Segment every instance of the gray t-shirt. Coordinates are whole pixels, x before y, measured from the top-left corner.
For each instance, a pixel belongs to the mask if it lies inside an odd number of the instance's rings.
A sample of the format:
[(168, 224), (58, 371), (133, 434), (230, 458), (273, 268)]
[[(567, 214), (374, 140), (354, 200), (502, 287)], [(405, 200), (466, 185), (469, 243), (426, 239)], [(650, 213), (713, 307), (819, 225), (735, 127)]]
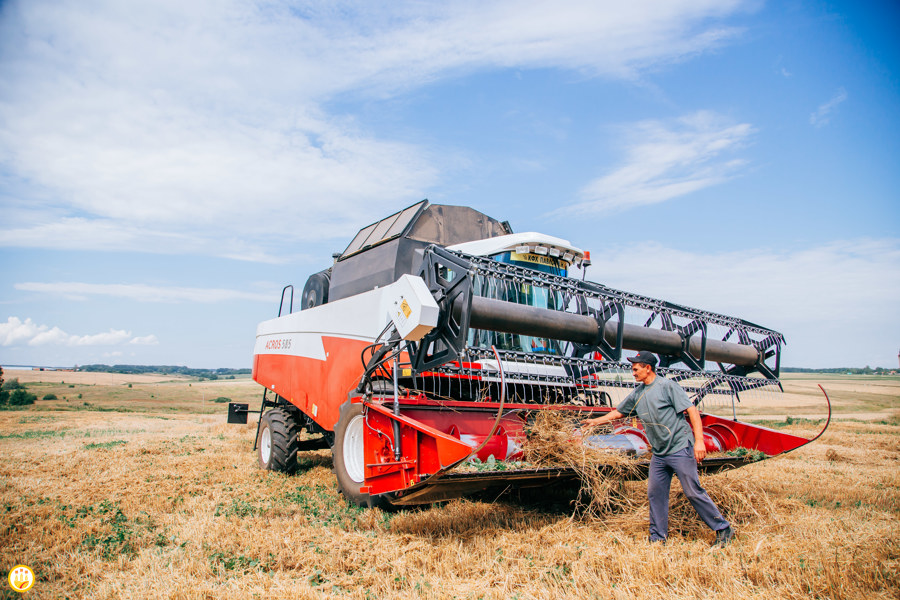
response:
[(688, 446), (693, 446), (694, 438), (692, 430), (683, 413), (693, 405), (682, 388), (676, 383), (658, 375), (650, 385), (641, 384), (620, 403), (616, 409), (626, 417), (637, 416), (642, 422), (653, 453), (659, 456), (666, 456), (679, 451)]

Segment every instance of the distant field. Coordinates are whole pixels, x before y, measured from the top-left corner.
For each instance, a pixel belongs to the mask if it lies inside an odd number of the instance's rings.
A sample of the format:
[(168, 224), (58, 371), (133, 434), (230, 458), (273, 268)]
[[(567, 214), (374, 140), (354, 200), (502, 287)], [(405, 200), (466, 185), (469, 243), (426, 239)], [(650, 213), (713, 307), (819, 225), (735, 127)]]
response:
[[(650, 546), (646, 541), (647, 505), (642, 482), (622, 486), (622, 502), (603, 521), (574, 517), (566, 507), (508, 502), (456, 501), (419, 510), (392, 513), (348, 507), (336, 492), (329, 451), (306, 452), (295, 477), (260, 471), (252, 448), (255, 424), (226, 426), (224, 397), (258, 406), (262, 388), (247, 379), (204, 381), (163, 377), (9, 370), (4, 377), (17, 378), (39, 397), (57, 395), (24, 410), (0, 412), (0, 565), (5, 571), (20, 562), (33, 568), (39, 580), (25, 598), (458, 598), (462, 599), (591, 598), (897, 598), (900, 573), (900, 379), (860, 376), (787, 375), (785, 396), (764, 406), (739, 406), (746, 418), (777, 420), (779, 429), (808, 436), (817, 432), (825, 415), (817, 382), (829, 390), (837, 420), (820, 440), (791, 454), (703, 480), (737, 530), (735, 544), (723, 550), (709, 550), (712, 534), (700, 526), (675, 485), (673, 492), (672, 536), (666, 546)], [(4, 584), (1, 598), (19, 597)], [(787, 423), (784, 416), (806, 418)]]
[(227, 397), (235, 401), (260, 403), (262, 388), (247, 376), (238, 376), (234, 379), (226, 379), (199, 381), (194, 378), (138, 374), (134, 375), (92, 372), (75, 372), (16, 370), (4, 370), (4, 378), (8, 380), (16, 378), (40, 398), (48, 394), (56, 394), (57, 400), (40, 401), (30, 409), (36, 411), (72, 411), (77, 410), (131, 412), (152, 412), (223, 413), (228, 411), (222, 404), (214, 402), (214, 398)]
[(832, 403), (833, 418), (844, 419), (879, 420), (887, 419), (900, 408), (900, 376), (833, 375), (803, 374), (787, 373), (781, 379), (785, 394), (754, 395), (748, 393), (748, 400), (737, 408), (738, 416), (748, 419), (783, 419), (788, 416), (796, 418), (818, 419), (827, 417), (827, 406), (819, 384), (825, 389)]

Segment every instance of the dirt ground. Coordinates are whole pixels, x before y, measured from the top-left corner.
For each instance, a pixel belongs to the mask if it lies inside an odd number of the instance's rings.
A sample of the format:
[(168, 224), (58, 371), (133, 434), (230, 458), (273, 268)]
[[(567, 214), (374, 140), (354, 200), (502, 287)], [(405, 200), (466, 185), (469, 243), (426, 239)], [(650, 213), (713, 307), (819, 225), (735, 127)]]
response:
[[(665, 546), (647, 544), (647, 496), (642, 482), (621, 485), (622, 502), (600, 518), (575, 516), (564, 498), (540, 503), (501, 498), (462, 500), (393, 513), (349, 507), (337, 493), (328, 450), (303, 453), (300, 472), (292, 476), (258, 470), (252, 449), (255, 425), (225, 425), (226, 399), (258, 404), (261, 389), (249, 380), (204, 381), (89, 374), (82, 380), (62, 372), (29, 378), (8, 370), (5, 378), (18, 377), (40, 400), (25, 410), (0, 411), (0, 566), (4, 575), (16, 564), (30, 565), (38, 579), (25, 598), (504, 598), (611, 598), (897, 598), (900, 581), (900, 390), (897, 380), (832, 377), (822, 383), (834, 400), (835, 420), (820, 440), (793, 453), (702, 480), (738, 533), (733, 544), (725, 549), (709, 549), (713, 535), (699, 522), (675, 484), (669, 539)], [(810, 404), (812, 419), (777, 423), (779, 430), (811, 437), (821, 428), (822, 406)], [(815, 377), (787, 377), (785, 390), (803, 400), (819, 394)], [(767, 405), (759, 415), (783, 415), (783, 407)], [(0, 598), (21, 597), (4, 584)]]

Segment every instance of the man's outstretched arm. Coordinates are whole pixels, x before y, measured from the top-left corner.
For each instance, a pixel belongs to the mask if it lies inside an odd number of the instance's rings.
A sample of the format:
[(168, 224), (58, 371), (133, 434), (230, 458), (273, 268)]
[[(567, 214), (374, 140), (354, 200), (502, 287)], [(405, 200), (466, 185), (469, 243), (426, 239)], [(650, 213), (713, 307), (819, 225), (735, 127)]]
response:
[(584, 420), (580, 423), (585, 426), (595, 426), (619, 419), (623, 419), (624, 415), (614, 408), (612, 411), (602, 416)]

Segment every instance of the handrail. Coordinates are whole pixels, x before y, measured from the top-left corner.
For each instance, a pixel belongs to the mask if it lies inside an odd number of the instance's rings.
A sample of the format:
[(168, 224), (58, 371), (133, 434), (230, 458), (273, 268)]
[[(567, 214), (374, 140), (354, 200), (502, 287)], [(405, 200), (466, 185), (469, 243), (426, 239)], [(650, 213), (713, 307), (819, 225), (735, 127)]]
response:
[(278, 317), (282, 317), (282, 313), (285, 293), (289, 287), (291, 291), (290, 297), (289, 314), (293, 313), (293, 300), (294, 290), (293, 285), (289, 284), (283, 288), (281, 295), (281, 300), (279, 306)]

